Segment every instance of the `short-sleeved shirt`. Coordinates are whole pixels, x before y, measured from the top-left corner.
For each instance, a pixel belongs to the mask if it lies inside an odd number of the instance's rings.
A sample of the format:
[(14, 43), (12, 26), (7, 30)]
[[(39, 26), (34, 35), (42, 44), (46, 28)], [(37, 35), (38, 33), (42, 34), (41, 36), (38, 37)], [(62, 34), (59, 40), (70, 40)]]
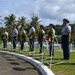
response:
[(45, 32), (46, 31), (42, 30), (44, 37), (45, 39)]
[(34, 40), (34, 35), (31, 34), (34, 32), (35, 34), (35, 28), (33, 26), (29, 31), (29, 35), (31, 35), (29, 38), (30, 39)]
[(43, 29), (41, 30), (39, 30), (39, 35), (37, 36), (44, 36), (45, 32)]
[(29, 31), (30, 36), (32, 33), (33, 32), (35, 32), (35, 28), (33, 26)]
[(25, 34), (26, 33), (25, 30), (21, 30), (20, 33), (21, 34)]
[(4, 32), (3, 35), (3, 39), (7, 39), (8, 36), (8, 32)]
[(43, 34), (45, 34), (45, 32), (46, 31), (42, 30)]
[(38, 42), (40, 43), (44, 42), (45, 35), (45, 31), (42, 29), (40, 29), (38, 33)]
[(55, 37), (55, 31), (53, 27), (51, 30), (51, 33), (52, 31)]
[(13, 29), (12, 32), (12, 36), (15, 37), (16, 37), (16, 34), (18, 34), (18, 30), (17, 29)]
[(68, 23), (67, 25), (63, 26), (62, 31), (62, 35), (68, 35), (68, 32), (71, 32), (71, 27)]
[(21, 30), (20, 33), (20, 39), (26, 41), (26, 34), (25, 30)]
[(8, 32), (4, 32), (3, 34), (7, 36), (8, 36)]

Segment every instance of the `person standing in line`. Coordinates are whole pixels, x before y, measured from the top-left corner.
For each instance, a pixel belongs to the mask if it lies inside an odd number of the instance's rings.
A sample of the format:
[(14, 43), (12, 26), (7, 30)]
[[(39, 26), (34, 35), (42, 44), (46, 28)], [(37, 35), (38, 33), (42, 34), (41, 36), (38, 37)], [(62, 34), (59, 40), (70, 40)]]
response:
[(45, 32), (44, 30), (44, 26), (42, 25), (40, 25), (40, 28), (38, 34), (38, 41), (40, 45), (40, 53), (39, 51), (40, 54), (43, 53), (43, 45)]
[(7, 44), (8, 38), (8, 33), (5, 28), (3, 31), (2, 37), (3, 43), (3, 47), (6, 48), (7, 48)]
[(12, 34), (13, 42), (13, 49), (16, 49), (16, 40), (18, 37), (18, 29), (17, 31), (16, 26), (13, 26)]
[(35, 36), (35, 32), (34, 23), (32, 21), (30, 24), (29, 37), (30, 47), (30, 51), (33, 52), (34, 50), (34, 46)]
[(20, 40), (21, 48), (19, 49), (23, 50), (24, 48), (24, 42), (26, 42), (26, 33), (23, 27), (21, 27), (20, 30)]
[(49, 24), (48, 37), (47, 39), (49, 43), (49, 52), (50, 56), (54, 56), (54, 40), (55, 34), (54, 25), (53, 24)]
[(63, 54), (63, 59), (65, 60), (69, 60), (70, 58), (70, 49), (69, 45), (71, 37), (71, 26), (69, 24), (69, 20), (67, 19), (63, 19), (63, 23), (62, 34), (62, 42)]

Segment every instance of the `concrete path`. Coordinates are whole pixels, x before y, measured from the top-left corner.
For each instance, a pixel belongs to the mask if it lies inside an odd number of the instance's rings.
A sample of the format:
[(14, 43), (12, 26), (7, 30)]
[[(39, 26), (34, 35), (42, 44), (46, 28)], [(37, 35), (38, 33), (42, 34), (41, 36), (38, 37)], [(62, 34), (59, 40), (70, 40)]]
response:
[(19, 58), (12, 55), (11, 55), (4, 53), (0, 52), (0, 75), (42, 75), (40, 71), (32, 65), (26, 61), (23, 60)]

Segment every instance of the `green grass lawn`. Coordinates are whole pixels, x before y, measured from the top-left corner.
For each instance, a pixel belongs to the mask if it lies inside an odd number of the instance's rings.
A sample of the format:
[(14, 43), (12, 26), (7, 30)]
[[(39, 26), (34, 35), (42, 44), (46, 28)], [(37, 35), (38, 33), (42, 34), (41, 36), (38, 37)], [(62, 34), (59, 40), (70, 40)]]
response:
[[(70, 60), (64, 62), (65, 62), (57, 65), (54, 65), (51, 67), (51, 69), (55, 73), (55, 75), (75, 75), (75, 52), (71, 52), (71, 55), (70, 55)], [(47, 50), (46, 49), (44, 50), (44, 56), (43, 57), (41, 55), (37, 55), (39, 53), (39, 49), (38, 48), (35, 49), (35, 56), (34, 53), (29, 53), (29, 48), (26, 48), (22, 51), (19, 50), (19, 47), (17, 47), (16, 51), (12, 49), (12, 47), (9, 47), (6, 49), (7, 51), (14, 51), (18, 53), (21, 53), (27, 56), (29, 56), (37, 60), (42, 62), (50, 68), (49, 64), (48, 63), (50, 63), (50, 58), (49, 59), (45, 60), (46, 58), (50, 57), (49, 54), (48, 50)], [(53, 58), (52, 64), (55, 64), (55, 63), (62, 62), (63, 61), (62, 58), (63, 58), (63, 54), (62, 51), (55, 50), (55, 56)], [(4, 50), (3, 48), (1, 48), (1, 50)], [(42, 58), (43, 58), (43, 61), (42, 61)], [(2, 46), (1, 46), (2, 47)], [(26, 51), (27, 50), (27, 51)], [(48, 63), (47, 62), (48, 62)]]
[[(75, 75), (75, 53), (72, 53), (71, 51), (70, 59), (71, 60), (69, 60), (64, 63), (58, 65), (52, 66), (52, 71), (57, 75)], [(58, 62), (58, 59), (59, 61), (61, 57), (62, 59), (61, 55), (62, 57), (62, 52), (56, 51), (55, 54), (56, 54), (54, 58), (54, 59), (57, 58), (57, 59), (53, 61), (56, 62), (54, 61)], [(61, 61), (62, 61), (62, 60), (61, 59)]]

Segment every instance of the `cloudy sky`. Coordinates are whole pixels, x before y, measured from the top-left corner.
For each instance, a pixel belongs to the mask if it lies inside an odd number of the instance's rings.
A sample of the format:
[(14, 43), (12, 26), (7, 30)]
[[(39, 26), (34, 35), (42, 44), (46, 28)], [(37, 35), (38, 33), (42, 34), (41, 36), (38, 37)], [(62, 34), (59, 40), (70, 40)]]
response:
[(33, 13), (38, 16), (39, 16), (40, 20), (42, 21), (41, 24), (48, 25), (50, 23), (58, 24), (62, 24), (62, 19), (65, 18), (69, 19), (71, 23), (74, 23), (75, 19), (75, 0), (0, 0), (0, 15), (4, 16), (2, 17), (9, 15), (11, 13), (15, 14), (17, 17), (23, 16), (27, 17), (28, 20), (30, 20), (30, 19), (33, 14)]

